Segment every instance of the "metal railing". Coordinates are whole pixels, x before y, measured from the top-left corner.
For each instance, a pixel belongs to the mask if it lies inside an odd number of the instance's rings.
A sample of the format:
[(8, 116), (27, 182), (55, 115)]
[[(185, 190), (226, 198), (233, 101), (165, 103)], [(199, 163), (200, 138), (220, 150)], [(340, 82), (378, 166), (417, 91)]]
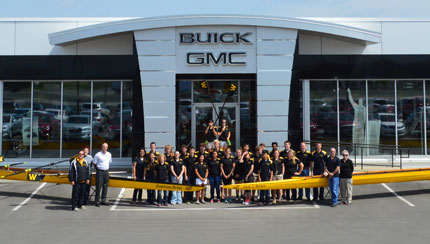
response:
[[(363, 169), (365, 164), (364, 162), (364, 158), (369, 156), (369, 149), (375, 149), (379, 150), (380, 155), (384, 155), (391, 156), (391, 167), (400, 167), (401, 170), (403, 166), (403, 159), (410, 157), (410, 148), (407, 148), (394, 145), (386, 144), (378, 144), (380, 145), (372, 144), (364, 144), (345, 142), (323, 141), (303, 141), (310, 146), (311, 149), (316, 143), (321, 143), (323, 147), (330, 146), (337, 148), (339, 151), (345, 149), (349, 150), (350, 156), (354, 156), (354, 160), (355, 168), (357, 165), (357, 157), (359, 152), (361, 169)], [(376, 164), (372, 163), (372, 164), (367, 163), (366, 165), (375, 166), (388, 166), (385, 164)], [(395, 157), (399, 155), (399, 165), (395, 165)], [(390, 154), (383, 154), (388, 151)]]

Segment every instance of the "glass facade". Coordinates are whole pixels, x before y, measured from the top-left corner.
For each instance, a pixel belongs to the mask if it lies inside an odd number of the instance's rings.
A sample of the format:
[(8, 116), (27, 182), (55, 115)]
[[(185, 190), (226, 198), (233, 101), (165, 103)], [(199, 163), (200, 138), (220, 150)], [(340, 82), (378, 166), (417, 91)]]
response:
[[(369, 144), (375, 148), (366, 149), (363, 155), (372, 155), (391, 154), (388, 150), (381, 149), (383, 145), (397, 145), (402, 148), (408, 148), (411, 154), (422, 155), (428, 155), (428, 138), (430, 121), (429, 117), (430, 107), (429, 101), (430, 89), (430, 82), (421, 80), (310, 80), (310, 128), (311, 142), (322, 141), (334, 145), (338, 143), (363, 144)], [(352, 154), (361, 152), (354, 152), (354, 147), (342, 145), (342, 149), (347, 148)]]
[(103, 142), (107, 142), (113, 157), (130, 157), (132, 152), (131, 140), (132, 130), (132, 81), (30, 81), (26, 82), (20, 81), (4, 81), (3, 108), (2, 152), (4, 156), (18, 158), (66, 158), (76, 154), (83, 146), (90, 146), (93, 154), (99, 150)]

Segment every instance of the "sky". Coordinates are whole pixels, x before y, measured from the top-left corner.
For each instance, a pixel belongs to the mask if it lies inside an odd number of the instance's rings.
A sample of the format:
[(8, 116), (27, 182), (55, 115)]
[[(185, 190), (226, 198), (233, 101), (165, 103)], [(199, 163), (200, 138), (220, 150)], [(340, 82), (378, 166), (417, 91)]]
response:
[(411, 18), (430, 17), (430, 0), (209, 0), (95, 0), (0, 0), (0, 18), (13, 17), (147, 17), (173, 15), (202, 14), (232, 14), (255, 15), (265, 15), (285, 17), (406, 17)]

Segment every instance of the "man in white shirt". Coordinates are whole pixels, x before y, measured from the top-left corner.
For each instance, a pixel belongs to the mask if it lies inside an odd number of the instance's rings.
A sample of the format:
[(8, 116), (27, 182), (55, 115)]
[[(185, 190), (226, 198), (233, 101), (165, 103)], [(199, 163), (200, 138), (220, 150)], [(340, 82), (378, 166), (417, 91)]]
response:
[[(99, 208), (100, 204), (104, 205), (108, 205), (106, 199), (108, 187), (109, 177), (109, 166), (111, 162), (112, 164), (112, 154), (107, 151), (108, 147), (108, 143), (104, 143), (103, 142), (101, 151), (99, 152), (94, 156), (93, 163), (96, 169), (96, 188), (95, 205)], [(100, 201), (100, 190), (102, 187), (102, 191), (101, 202)]]
[(93, 158), (89, 153), (90, 149), (89, 146), (85, 146), (83, 149), (84, 153), (84, 158), (87, 163), (89, 167), (89, 171), (90, 183), (86, 185), (86, 191), (84, 197), (84, 205), (88, 205), (89, 204), (90, 196), (91, 183), (93, 162)]

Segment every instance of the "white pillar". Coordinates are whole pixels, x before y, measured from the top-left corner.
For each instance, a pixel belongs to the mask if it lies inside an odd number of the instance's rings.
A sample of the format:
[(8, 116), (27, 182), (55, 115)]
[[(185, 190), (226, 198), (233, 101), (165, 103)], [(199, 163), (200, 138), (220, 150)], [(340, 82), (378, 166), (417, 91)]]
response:
[[(308, 80), (303, 80), (302, 83), (302, 93), (303, 121), (302, 120), (303, 126), (303, 140), (305, 141), (309, 141), (311, 140), (310, 129), (310, 81)], [(311, 147), (310, 143), (307, 147), (309, 151)]]

